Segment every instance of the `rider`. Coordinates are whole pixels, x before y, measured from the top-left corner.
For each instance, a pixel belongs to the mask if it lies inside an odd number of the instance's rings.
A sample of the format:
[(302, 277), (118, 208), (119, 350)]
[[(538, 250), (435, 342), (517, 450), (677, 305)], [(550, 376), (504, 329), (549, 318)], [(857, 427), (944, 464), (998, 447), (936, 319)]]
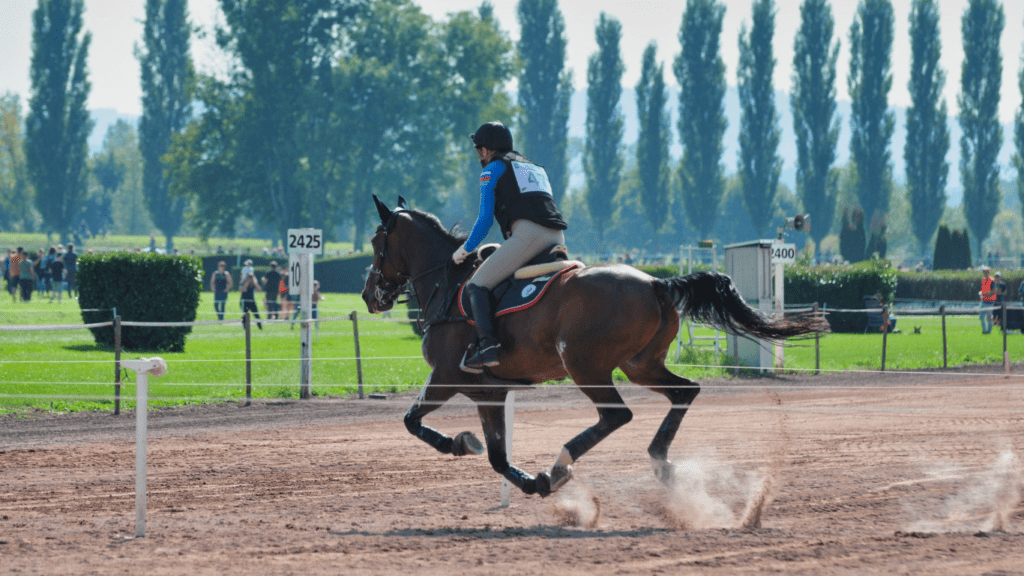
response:
[(514, 150), (511, 131), (499, 121), (483, 124), (471, 137), (483, 169), (480, 178), (481, 199), (478, 218), (467, 240), (453, 255), (453, 261), (459, 265), (478, 247), (488, 233), (493, 220), (497, 220), (506, 242), (485, 261), (469, 281), (466, 288), (479, 341), (474, 355), (465, 360), (465, 367), (475, 369), (498, 365), (499, 345), (493, 326), (493, 305), (490, 292), (501, 282), (544, 250), (556, 244), (564, 244), (564, 231), (567, 226), (554, 202), (551, 186), (545, 170)]

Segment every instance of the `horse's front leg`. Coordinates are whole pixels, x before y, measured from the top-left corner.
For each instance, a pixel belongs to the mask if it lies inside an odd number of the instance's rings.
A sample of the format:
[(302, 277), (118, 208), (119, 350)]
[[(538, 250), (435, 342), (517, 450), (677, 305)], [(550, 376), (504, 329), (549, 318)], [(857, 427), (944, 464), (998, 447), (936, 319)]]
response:
[(471, 432), (467, 431), (460, 433), (453, 438), (422, 424), (422, 419), (428, 414), (439, 408), (460, 390), (455, 386), (431, 384), (436, 373), (432, 372), (416, 400), (405, 416), (404, 421), (409, 432), (435, 448), (438, 452), (460, 456), (471, 454), (482, 454), (483, 446), (479, 439)]
[[(489, 461), (495, 471), (528, 495), (538, 493), (538, 485), (537, 478), (521, 469), (511, 465), (505, 448), (505, 433), (506, 429), (504, 403), (508, 392), (503, 391), (488, 395), (485, 399), (477, 398), (478, 410), (485, 436)], [(541, 496), (547, 496), (551, 491), (541, 492)]]

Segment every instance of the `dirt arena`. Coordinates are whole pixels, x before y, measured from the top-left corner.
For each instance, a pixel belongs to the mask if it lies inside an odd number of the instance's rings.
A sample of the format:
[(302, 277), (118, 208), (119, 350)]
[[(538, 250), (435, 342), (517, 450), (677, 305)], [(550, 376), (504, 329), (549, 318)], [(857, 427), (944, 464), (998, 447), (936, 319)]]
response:
[[(666, 401), (634, 386), (621, 386), (635, 419), (576, 463), (576, 480), (550, 499), (514, 494), (510, 509), (499, 508), (500, 481), (483, 456), (456, 458), (438, 454), (406, 432), (400, 419), (415, 392), (383, 400), (261, 403), (247, 408), (229, 404), (161, 410), (150, 414), (148, 536), (134, 540), (134, 417), (86, 414), (24, 418), (0, 417), (0, 574), (566, 574), (733, 574), (778, 572), (790, 574), (1024, 574), (1024, 505), (1020, 499), (1024, 443), (1024, 379), (1006, 379), (993, 367), (988, 375), (853, 374), (708, 382), (684, 422), (671, 453), (680, 482), (671, 492), (653, 478), (645, 449), (666, 411)], [(531, 472), (549, 467), (564, 442), (597, 419), (580, 392), (568, 385), (518, 392), (513, 462)], [(464, 399), (446, 407), (425, 422), (449, 433), (481, 429), (473, 408)]]

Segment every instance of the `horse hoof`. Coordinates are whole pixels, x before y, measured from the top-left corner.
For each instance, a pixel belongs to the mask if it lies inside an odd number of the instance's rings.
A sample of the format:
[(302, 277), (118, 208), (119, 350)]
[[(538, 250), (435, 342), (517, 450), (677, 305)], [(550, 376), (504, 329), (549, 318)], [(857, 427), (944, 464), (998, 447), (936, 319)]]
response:
[(547, 497), (552, 493), (551, 484), (551, 476), (547, 471), (539, 472), (536, 477), (536, 493), (543, 498)]
[(551, 471), (549, 477), (550, 489), (551, 493), (556, 492), (573, 478), (572, 466), (554, 466)]
[(456, 456), (462, 456), (470, 454), (474, 454), (478, 455), (484, 453), (484, 446), (472, 432), (466, 431), (458, 434), (453, 440), (452, 453)]
[(654, 459), (652, 463), (653, 470), (656, 477), (660, 482), (666, 486), (670, 487), (674, 485), (674, 466), (668, 460), (660, 460)]

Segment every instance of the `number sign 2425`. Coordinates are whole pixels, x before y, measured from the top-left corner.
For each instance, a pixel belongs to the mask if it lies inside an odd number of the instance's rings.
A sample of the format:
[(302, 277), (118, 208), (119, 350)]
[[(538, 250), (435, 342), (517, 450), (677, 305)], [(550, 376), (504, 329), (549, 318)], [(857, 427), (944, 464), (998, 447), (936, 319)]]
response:
[(287, 252), (290, 254), (300, 254), (304, 253), (313, 254), (323, 254), (322, 230), (316, 229), (289, 229), (287, 236)]

